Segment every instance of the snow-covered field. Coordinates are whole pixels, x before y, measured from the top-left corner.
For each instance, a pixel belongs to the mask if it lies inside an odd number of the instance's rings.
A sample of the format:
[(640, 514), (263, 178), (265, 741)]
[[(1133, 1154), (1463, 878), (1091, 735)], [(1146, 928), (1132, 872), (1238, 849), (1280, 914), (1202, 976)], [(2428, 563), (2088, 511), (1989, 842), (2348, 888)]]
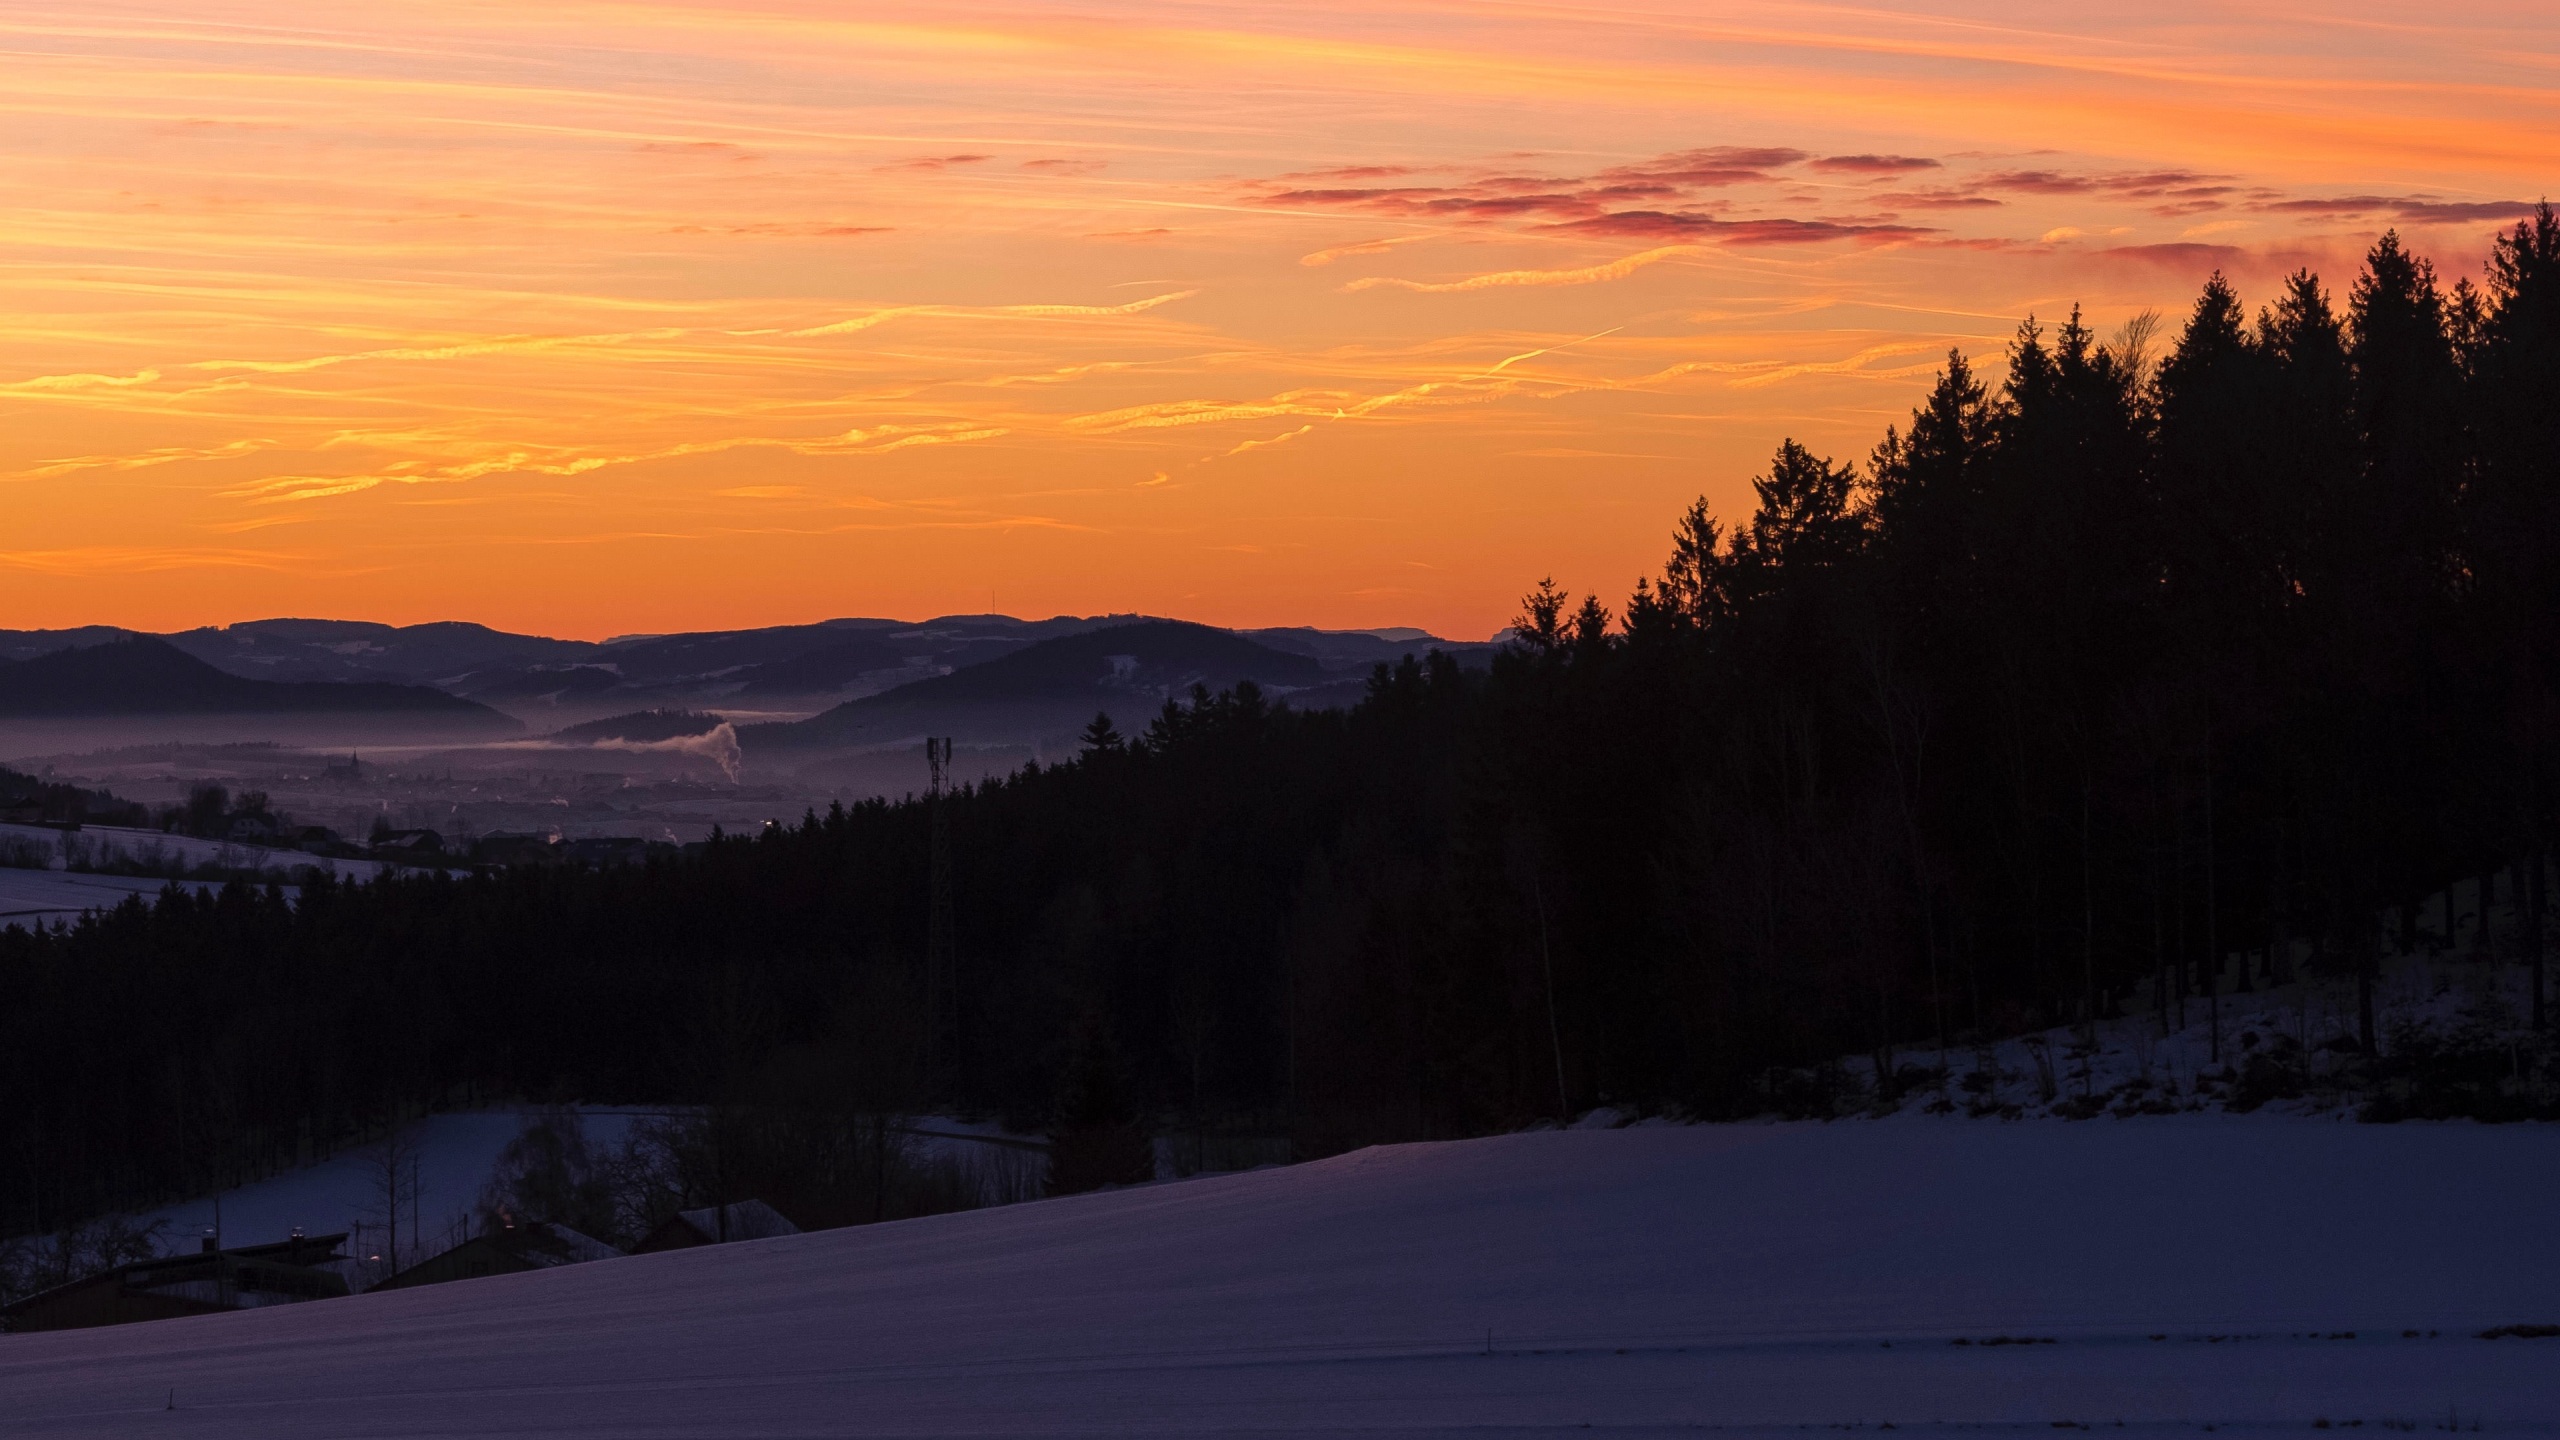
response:
[[(138, 861), (156, 868), (172, 864), (189, 868), (210, 865), (226, 870), (264, 872), (282, 880), (314, 868), (324, 874), (371, 880), (387, 867), (376, 861), (323, 858), (299, 851), (214, 841), (118, 827), (90, 826), (69, 833), (42, 826), (0, 824), (0, 844), (21, 854), (38, 853), (48, 856), (47, 867), (0, 866), (0, 927), (47, 925), (72, 921), (89, 910), (113, 907), (129, 895), (155, 896), (169, 881), (158, 878), (68, 870), (67, 864), (75, 852), (85, 864), (104, 865)], [(196, 890), (218, 888), (219, 882), (189, 880), (178, 882)]]
[(314, 868), (325, 874), (372, 879), (385, 868), (382, 862), (360, 859), (332, 859), (297, 850), (199, 838), (152, 830), (91, 824), (69, 832), (43, 826), (0, 824), (0, 842), (52, 850), (57, 868), (75, 851), (93, 864), (138, 859), (155, 863), (172, 862), (189, 867), (210, 865), (239, 870), (267, 870), (283, 875)]
[[(358, 1147), (296, 1171), (144, 1215), (139, 1219), (166, 1224), (165, 1247), (192, 1248), (203, 1230), (215, 1224), (217, 1204), (224, 1243), (237, 1246), (281, 1240), (297, 1228), (314, 1235), (354, 1230), (359, 1223), (378, 1236), (384, 1224), (380, 1161), (369, 1147)], [(458, 1221), (467, 1221), (501, 1151), (523, 1128), (523, 1114), (513, 1109), (442, 1113), (416, 1121), (403, 1131), (407, 1155), (415, 1165), (415, 1190), (398, 1219), (405, 1261), (411, 1240), (422, 1237), (439, 1249)], [(632, 1118), (628, 1111), (591, 1107), (583, 1110), (586, 1136), (593, 1145), (620, 1144)]]
[[(156, 896), (169, 881), (160, 879), (0, 867), (0, 927), (15, 925), (32, 927), (72, 921), (89, 910), (114, 907), (130, 895)], [(199, 888), (208, 888), (206, 882), (179, 882)]]
[(202, 1319), (0, 1339), (0, 1429), (13, 1436), (216, 1436), (1471, 1435), (1795, 1430), (1801, 1427), (2192, 1430), (2560, 1429), (2560, 1339), (2478, 1338), (2493, 1327), (2560, 1321), (2560, 1129), (2201, 1115), (2081, 1124), (1805, 1124), (1558, 1131), (1372, 1150), (1295, 1167)]
[[(225, 1245), (253, 1245), (285, 1238), (297, 1228), (314, 1235), (345, 1231), (360, 1236), (368, 1253), (379, 1248), (385, 1230), (383, 1153), (377, 1144), (350, 1148), (310, 1166), (134, 1217), (163, 1225), (163, 1250), (191, 1249), (218, 1220)], [(400, 1263), (411, 1263), (443, 1249), (464, 1234), (500, 1154), (527, 1122), (528, 1112), (510, 1108), (447, 1112), (415, 1120), (401, 1130), (403, 1171), (414, 1179), (398, 1221)], [(994, 1158), (1012, 1158), (1027, 1137), (1014, 1135), (995, 1124), (924, 1116), (911, 1122), (910, 1143), (917, 1158), (947, 1156), (983, 1162), (989, 1159), (988, 1139), (1001, 1147)], [(666, 1112), (591, 1105), (578, 1107), (588, 1145), (606, 1151), (622, 1144), (636, 1119)], [(1044, 1157), (1023, 1155), (1017, 1188), (1035, 1187)]]

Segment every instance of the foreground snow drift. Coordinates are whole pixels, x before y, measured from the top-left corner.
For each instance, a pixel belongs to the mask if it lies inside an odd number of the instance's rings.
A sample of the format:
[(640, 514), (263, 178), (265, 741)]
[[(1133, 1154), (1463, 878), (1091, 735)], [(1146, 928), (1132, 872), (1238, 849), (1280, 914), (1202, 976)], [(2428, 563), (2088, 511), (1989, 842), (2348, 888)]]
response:
[(2560, 1428), (2560, 1339), (2477, 1339), (2489, 1328), (2560, 1319), (2560, 1130), (2202, 1118), (2076, 1125), (1695, 1127), (1552, 1133), (1374, 1150), (1300, 1167), (204, 1319), (0, 1339), (0, 1428), (14, 1436), (673, 1436), (1442, 1433), (1853, 1425), (2197, 1425)]

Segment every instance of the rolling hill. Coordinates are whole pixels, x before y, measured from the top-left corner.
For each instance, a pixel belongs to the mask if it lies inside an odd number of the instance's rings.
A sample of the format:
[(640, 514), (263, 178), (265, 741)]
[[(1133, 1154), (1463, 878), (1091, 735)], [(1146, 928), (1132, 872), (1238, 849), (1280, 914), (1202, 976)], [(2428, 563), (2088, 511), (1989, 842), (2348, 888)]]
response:
[(547, 735), (546, 740), (563, 743), (590, 743), (608, 741), (650, 743), (707, 734), (723, 723), (719, 715), (687, 710), (648, 710), (573, 725)]
[(547, 720), (603, 718), (638, 709), (727, 707), (755, 711), (811, 711), (908, 680), (997, 658), (1046, 638), (1092, 628), (1104, 621), (1064, 617), (1029, 622), (1001, 616), (960, 616), (915, 623), (875, 619), (838, 619), (803, 625), (622, 637), (530, 663), (503, 662), (437, 681), (452, 692)]
[[(466, 621), (404, 625), (303, 618), (271, 618), (188, 630), (155, 637), (218, 671), (241, 679), (299, 683), (427, 685), (515, 716), (541, 729), (648, 709), (719, 709), (744, 712), (741, 719), (802, 715), (1093, 632), (1172, 622), (1125, 614), (1028, 619), (987, 614), (943, 616), (921, 621), (855, 617), (758, 628), (623, 636), (597, 642), (517, 634)], [(1332, 686), (1300, 702), (1333, 705), (1354, 697), (1367, 666), (1435, 647), (1466, 657), (1490, 647), (1442, 642), (1418, 630), (1329, 631), (1300, 626), (1221, 634), (1314, 663), (1331, 674)], [(22, 661), (136, 637), (139, 633), (105, 625), (56, 630), (0, 630), (0, 660)], [(1301, 688), (1316, 684), (1258, 654), (1240, 669), (1203, 653), (1201, 675), (1215, 684), (1248, 677), (1269, 685)], [(1152, 660), (1143, 656), (1134, 687), (1163, 689)]]
[(994, 659), (853, 701), (796, 724), (747, 727), (740, 738), (749, 748), (786, 749), (877, 744), (929, 733), (976, 741), (1003, 741), (1076, 732), (1098, 712), (1111, 713), (1127, 730), (1142, 727), (1166, 701), (1196, 684), (1220, 691), (1246, 679), (1282, 695), (1332, 679), (1322, 662), (1310, 656), (1283, 652), (1223, 629), (1177, 621), (1146, 620), (1051, 638)]
[(0, 662), (0, 719), (53, 719), (75, 717), (249, 715), (367, 715), (427, 719), (496, 732), (518, 729), (516, 722), (488, 708), (428, 686), (372, 682), (336, 683), (253, 680), (226, 673), (156, 637), (136, 636), (97, 644), (56, 650), (25, 660)]
[(277, 618), (183, 631), (164, 637), (173, 645), (226, 672), (250, 678), (290, 681), (441, 683), (471, 671), (499, 665), (567, 664), (588, 656), (592, 643), (515, 634), (468, 622), (433, 622), (406, 626), (320, 619)]
[(93, 625), (59, 630), (0, 630), (0, 661), (24, 660), (70, 648), (82, 648), (132, 637), (136, 633), (112, 626)]
[(882, 635), (864, 635), (747, 668), (735, 676), (741, 683), (733, 698), (743, 703), (785, 703), (798, 698), (836, 694), (870, 676), (907, 668), (916, 660), (900, 642)]
[(366, 1437), (1185, 1436), (1791, 1436), (1852, 1430), (2025, 1437), (2099, 1428), (2142, 1437), (2473, 1428), (2540, 1435), (2560, 1421), (2560, 1339), (2535, 1338), (2560, 1287), (2560, 1132), (2537, 1126), (2377, 1126), (2236, 1118), (2206, 1123), (1733, 1125), (1536, 1133), (1371, 1149), (1293, 1167), (123, 1328), (0, 1336), (8, 1433), (43, 1437)]

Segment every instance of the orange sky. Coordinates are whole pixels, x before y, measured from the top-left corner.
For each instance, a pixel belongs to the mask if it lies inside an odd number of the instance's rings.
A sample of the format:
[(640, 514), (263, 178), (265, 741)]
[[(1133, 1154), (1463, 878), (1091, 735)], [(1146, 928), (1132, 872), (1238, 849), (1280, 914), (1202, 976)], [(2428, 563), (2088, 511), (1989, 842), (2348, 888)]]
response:
[(2473, 272), (2506, 208), (2560, 187), (2560, 21), (2547, 5), (2115, 6), (1678, 3), (920, 4), (197, 0), (181, 4), (15, 3), (0, 21), (0, 625), (176, 627), (280, 614), (483, 623), (578, 637), (871, 615), (1148, 611), (1228, 624), (1418, 625), (1469, 638), (1492, 632), (1541, 573), (1620, 599), (1696, 493), (1731, 507), (1782, 435), (1857, 457), (1914, 401), (1947, 345), (1994, 357), (2018, 315), (2085, 303), (2103, 330), (2147, 305), (2177, 313), (2216, 264), (2261, 299), (2275, 274), (2310, 263), (2342, 293), (2363, 243), (2395, 223), (2452, 274)]

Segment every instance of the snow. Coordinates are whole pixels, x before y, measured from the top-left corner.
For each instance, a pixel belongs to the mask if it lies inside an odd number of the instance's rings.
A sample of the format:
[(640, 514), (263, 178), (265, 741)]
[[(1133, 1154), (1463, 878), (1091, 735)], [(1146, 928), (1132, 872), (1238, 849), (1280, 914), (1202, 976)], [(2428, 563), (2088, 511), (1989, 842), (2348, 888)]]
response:
[(522, 1255), (538, 1264), (565, 1264), (586, 1263), (621, 1256), (623, 1252), (612, 1245), (559, 1224), (549, 1224), (542, 1227), (557, 1246), (556, 1251), (540, 1247), (529, 1247)]
[(313, 868), (326, 874), (364, 879), (376, 878), (387, 866), (379, 861), (325, 857), (298, 850), (200, 838), (153, 830), (92, 824), (68, 832), (47, 826), (0, 824), (0, 843), (14, 842), (49, 848), (57, 852), (56, 866), (66, 845), (98, 861), (142, 857), (171, 860), (189, 867), (214, 865), (229, 869), (271, 871), (282, 876)]
[[(264, 871), (284, 881), (307, 869), (364, 880), (376, 879), (386, 866), (369, 860), (334, 860), (297, 851), (227, 843), (121, 827), (85, 826), (74, 833), (32, 825), (0, 824), (0, 847), (51, 855), (49, 868), (0, 867), (0, 925), (38, 926), (72, 922), (90, 910), (112, 907), (131, 895), (156, 896), (170, 880), (67, 870), (68, 846), (90, 864), (137, 859), (195, 867), (212, 864), (231, 870)], [(220, 882), (191, 880), (175, 882), (199, 892), (219, 888)], [(283, 885), (288, 896), (298, 894), (298, 887)]]
[[(1880, 1118), (1992, 1117), (2030, 1120), (2107, 1113), (2197, 1112), (2222, 1108), (2241, 1098), (2238, 1079), (2252, 1057), (2280, 1056), (2303, 1074), (2305, 1092), (2297, 1098), (2262, 1099), (2265, 1113), (2304, 1116), (2353, 1116), (2371, 1096), (2371, 1085), (2353, 1073), (2364, 1063), (2353, 1047), (2358, 1025), (2354, 978), (2305, 976), (2282, 986), (2256, 978), (2250, 991), (2233, 993), (2227, 973), (2218, 1001), (2191, 994), (2182, 1006), (2155, 1013), (2146, 994), (2125, 1014), (2086, 1028), (2074, 1025), (1946, 1051), (1947, 1088), (1924, 1082), (1877, 1106), (1873, 1057), (1842, 1057), (1838, 1068)], [(2384, 959), (2375, 985), (2376, 1039), (2386, 1055), (2406, 1035), (2468, 1036), (2472, 1043), (2531, 1046), (2529, 972), (2513, 961), (2461, 948)], [(1933, 1045), (1908, 1042), (1894, 1053), (1894, 1066), (1935, 1070), (1940, 1059)]]
[(1791, 1124), (1563, 1130), (1368, 1150), (1312, 1164), (201, 1319), (0, 1339), (0, 1388), (11, 1436), (670, 1437), (901, 1435), (1512, 1435), (1729, 1429), (2123, 1426), (2156, 1434), (2225, 1425), (2308, 1433), (2313, 1424), (2560, 1429), (2560, 1340), (2476, 1338), (2488, 1328), (2560, 1319), (2560, 1126), (2362, 1125), (2322, 1119), (2214, 1114), (2068, 1124)]
[[(89, 910), (112, 907), (132, 895), (155, 896), (170, 882), (163, 879), (10, 868), (0, 868), (0, 926), (18, 925), (30, 927), (71, 922)], [(199, 889), (220, 888), (205, 882), (178, 882)]]
[[(230, 1246), (260, 1244), (285, 1238), (296, 1228), (313, 1235), (355, 1231), (359, 1224), (377, 1238), (384, 1224), (377, 1163), (369, 1159), (368, 1147), (357, 1147), (297, 1170), (223, 1192), (218, 1198), (223, 1243)], [(467, 1221), (501, 1151), (523, 1128), (523, 1112), (509, 1109), (443, 1113), (414, 1122), (404, 1130), (417, 1161), (417, 1199), (399, 1216), (403, 1265), (426, 1257), (411, 1253), (413, 1239), (426, 1242), (426, 1254), (443, 1249), (459, 1221)], [(150, 1212), (140, 1219), (166, 1222), (167, 1244), (190, 1249), (201, 1232), (215, 1223), (216, 1197), (209, 1196)], [(590, 1145), (618, 1145), (632, 1120), (628, 1112), (590, 1106), (582, 1111)]]
[(762, 1201), (748, 1200), (724, 1205), (679, 1211), (677, 1216), (700, 1237), (716, 1240), (721, 1234), (725, 1218), (727, 1238), (732, 1241), (763, 1239), (799, 1233), (798, 1227)]

